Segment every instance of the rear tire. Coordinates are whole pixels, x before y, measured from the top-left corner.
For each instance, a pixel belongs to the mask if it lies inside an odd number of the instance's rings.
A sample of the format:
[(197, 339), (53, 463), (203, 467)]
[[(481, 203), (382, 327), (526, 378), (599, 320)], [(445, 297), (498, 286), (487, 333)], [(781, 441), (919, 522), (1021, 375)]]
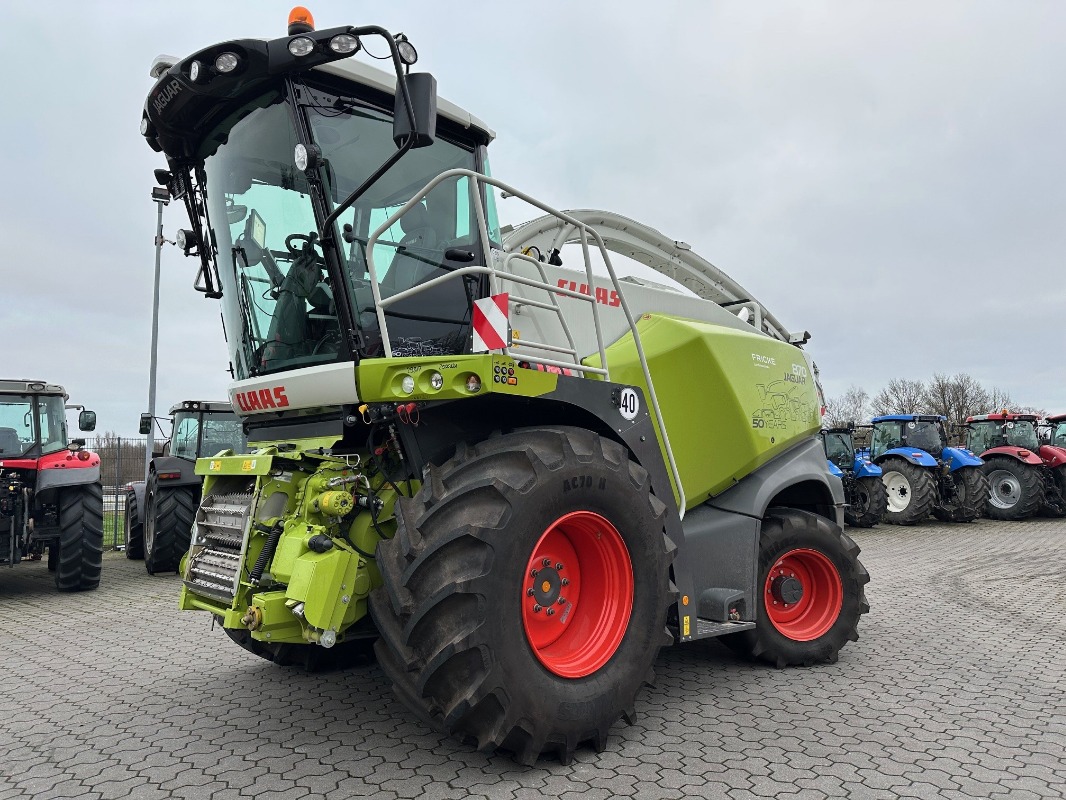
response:
[(134, 560), (140, 560), (144, 558), (144, 529), (143, 522), (139, 517), (139, 511), (136, 496), (133, 490), (127, 490), (125, 500), (124, 520), (125, 540), (126, 547), (125, 554), (127, 559)]
[(103, 536), (103, 497), (101, 483), (95, 482), (87, 484), (60, 488), (58, 497), (60, 537), (58, 543), (49, 544), (50, 550), (58, 545), (58, 555), (55, 562), (55, 583), (58, 591), (69, 592), (96, 589), (99, 585), (102, 568)]
[(1045, 487), (1044, 503), (1041, 509), (1041, 514), (1049, 517), (1058, 518), (1066, 516), (1066, 464), (1053, 468), (1049, 468), (1049, 481), (1051, 485)]
[(941, 500), (933, 507), (933, 514), (939, 520), (945, 522), (971, 522), (984, 514), (988, 503), (989, 493), (989, 482), (979, 466), (958, 468), (953, 476), (956, 486), (957, 495), (949, 501)]
[(767, 662), (779, 668), (791, 665), (811, 666), (816, 663), (836, 663), (841, 648), (848, 642), (858, 640), (857, 626), (861, 615), (870, 611), (863, 588), (870, 577), (858, 558), (859, 547), (840, 527), (815, 514), (787, 508), (771, 508), (763, 521), (760, 536), (759, 574), (759, 594), (755, 628), (724, 637), (723, 642), (733, 650)]
[(849, 505), (845, 512), (845, 520), (847, 524), (855, 527), (866, 528), (872, 527), (882, 520), (887, 508), (887, 494), (884, 483), (880, 477), (867, 477), (857, 479), (854, 484), (853, 497), (849, 498)]
[(152, 575), (162, 572), (177, 572), (180, 559), (189, 546), (192, 526), (199, 501), (200, 487), (179, 486), (175, 487), (159, 487), (156, 475), (152, 472), (147, 483), (145, 493), (146, 504), (144, 522), (144, 561), (147, 572)]
[(880, 464), (882, 471), (882, 480), (886, 488), (887, 506), (884, 521), (890, 524), (905, 525), (914, 525), (926, 519), (932, 511), (937, 495), (935, 482), (928, 469), (920, 467), (900, 458), (889, 458)]
[(55, 572), (58, 566), (59, 560), (59, 545), (58, 541), (54, 540), (48, 544), (47, 567), (48, 571)]
[(584, 741), (602, 751), (610, 728), (620, 716), (634, 720), (634, 700), (642, 685), (653, 678), (652, 666), (661, 646), (673, 640), (666, 628), (667, 608), (676, 602), (668, 572), (675, 548), (664, 533), (667, 507), (652, 494), (649, 477), (621, 445), (580, 428), (524, 429), (467, 447), (460, 445), (455, 456), (441, 466), (429, 466), (421, 491), (397, 504), (397, 535), (378, 544), (377, 561), (384, 584), (370, 595), (370, 608), (380, 635), (377, 658), (399, 698), (424, 720), (486, 751), (509, 750), (521, 764), (533, 764), (543, 752), (554, 752), (565, 765)]
[(1033, 516), (1043, 504), (1044, 495), (1042, 478), (1036, 466), (1027, 465), (1013, 458), (994, 457), (986, 461), (982, 468), (990, 485), (990, 491), (986, 514), (990, 519), (1014, 521), (1023, 519)]

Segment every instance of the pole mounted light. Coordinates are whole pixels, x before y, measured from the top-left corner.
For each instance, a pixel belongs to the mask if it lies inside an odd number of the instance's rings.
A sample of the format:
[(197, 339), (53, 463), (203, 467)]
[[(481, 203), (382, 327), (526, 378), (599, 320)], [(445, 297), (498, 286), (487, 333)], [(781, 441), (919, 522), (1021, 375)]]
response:
[[(157, 230), (155, 240), (155, 260), (152, 314), (152, 329), (150, 359), (150, 375), (148, 405), (148, 413), (154, 417), (156, 409), (156, 386), (158, 335), (158, 320), (160, 285), (160, 270), (162, 246), (166, 241), (163, 235), (163, 208), (170, 203), (170, 191), (164, 186), (157, 186), (152, 189), (151, 198), (157, 205)], [(154, 434), (151, 427), (147, 435), (145, 458), (145, 474), (146, 480), (154, 446)], [(158, 181), (161, 176), (157, 173), (156, 177)]]

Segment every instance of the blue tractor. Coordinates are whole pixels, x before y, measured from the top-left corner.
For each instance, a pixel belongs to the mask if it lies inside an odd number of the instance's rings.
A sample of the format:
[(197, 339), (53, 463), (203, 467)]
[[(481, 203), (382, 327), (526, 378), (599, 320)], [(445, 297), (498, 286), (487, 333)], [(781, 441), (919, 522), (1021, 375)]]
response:
[(855, 450), (853, 442), (854, 425), (823, 429), (821, 433), (830, 472), (840, 478), (843, 484), (846, 504), (845, 519), (847, 524), (856, 527), (870, 528), (882, 520), (887, 508), (887, 495), (880, 468)]
[(939, 520), (947, 522), (969, 522), (983, 515), (989, 496), (988, 480), (980, 468), (984, 462), (967, 449), (949, 447), (944, 416), (935, 415), (898, 414), (875, 417), (872, 421), (871, 448), (859, 451), (881, 467), (887, 495), (887, 511), (884, 520), (892, 524), (911, 525), (922, 521), (931, 513)]

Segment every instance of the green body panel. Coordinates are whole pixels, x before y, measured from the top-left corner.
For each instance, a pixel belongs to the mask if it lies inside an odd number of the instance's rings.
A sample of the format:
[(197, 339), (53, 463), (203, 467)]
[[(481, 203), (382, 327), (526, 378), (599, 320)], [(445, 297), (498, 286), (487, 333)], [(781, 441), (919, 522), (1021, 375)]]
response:
[[(688, 509), (727, 489), (794, 444), (820, 431), (820, 410), (816, 387), (801, 349), (760, 334), (688, 319), (648, 314), (636, 323), (685, 492)], [(626, 335), (606, 349), (612, 382), (641, 386), (647, 401), (651, 401), (631, 333)], [(661, 431), (652, 416), (662, 446)], [(597, 356), (586, 361), (598, 366)]]
[[(476, 354), (444, 357), (416, 357), (385, 359), (364, 359), (356, 368), (356, 378), (360, 400), (365, 403), (422, 401), (463, 399), (493, 393), (530, 397), (542, 396), (555, 390), (559, 379), (556, 374), (527, 369), (518, 369), (516, 360), (511, 357), (493, 354)], [(467, 387), (467, 381), (474, 374), (480, 379), (481, 389), (472, 393)], [(442, 377), (442, 387), (438, 390), (433, 389), (430, 378), (435, 371)], [(402, 383), (405, 376), (414, 378), (413, 392), (403, 392)]]

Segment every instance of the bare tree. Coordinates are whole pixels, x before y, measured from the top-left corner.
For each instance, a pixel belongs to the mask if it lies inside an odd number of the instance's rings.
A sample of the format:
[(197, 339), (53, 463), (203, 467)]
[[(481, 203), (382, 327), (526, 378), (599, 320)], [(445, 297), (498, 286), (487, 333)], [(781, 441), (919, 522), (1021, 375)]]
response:
[(827, 427), (842, 426), (850, 422), (860, 423), (868, 420), (870, 416), (870, 401), (869, 394), (861, 387), (853, 385), (840, 397), (826, 399), (826, 413), (823, 422)]
[(874, 415), (897, 413), (925, 413), (925, 386), (922, 381), (893, 378), (888, 383), (871, 401), (871, 409)]
[(989, 394), (977, 379), (963, 372), (950, 377), (941, 373), (935, 373), (925, 390), (925, 405), (929, 413), (936, 414), (946, 417), (950, 426), (960, 425), (971, 415), (983, 413), (990, 402)]

